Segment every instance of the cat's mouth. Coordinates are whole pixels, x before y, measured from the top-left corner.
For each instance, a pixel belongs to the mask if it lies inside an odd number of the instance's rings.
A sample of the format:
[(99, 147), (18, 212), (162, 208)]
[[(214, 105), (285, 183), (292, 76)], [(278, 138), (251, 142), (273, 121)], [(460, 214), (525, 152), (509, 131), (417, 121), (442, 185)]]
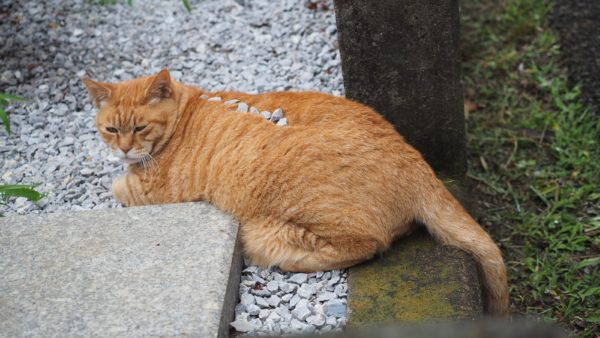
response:
[(117, 158), (119, 160), (125, 163), (129, 164), (133, 164), (137, 163), (142, 162), (145, 155), (142, 155), (137, 153), (133, 151), (128, 154), (123, 153), (121, 150), (116, 150), (118, 151), (113, 152), (113, 156)]

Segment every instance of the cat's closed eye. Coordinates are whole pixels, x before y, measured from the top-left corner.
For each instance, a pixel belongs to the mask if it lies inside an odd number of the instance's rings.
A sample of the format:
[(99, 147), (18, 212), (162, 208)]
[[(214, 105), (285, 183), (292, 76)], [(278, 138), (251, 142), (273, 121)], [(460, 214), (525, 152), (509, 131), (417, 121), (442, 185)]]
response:
[(110, 133), (117, 133), (118, 131), (118, 129), (114, 127), (106, 127), (106, 131)]
[(134, 128), (134, 133), (140, 132), (144, 130), (146, 128), (145, 124), (144, 126), (138, 126)]

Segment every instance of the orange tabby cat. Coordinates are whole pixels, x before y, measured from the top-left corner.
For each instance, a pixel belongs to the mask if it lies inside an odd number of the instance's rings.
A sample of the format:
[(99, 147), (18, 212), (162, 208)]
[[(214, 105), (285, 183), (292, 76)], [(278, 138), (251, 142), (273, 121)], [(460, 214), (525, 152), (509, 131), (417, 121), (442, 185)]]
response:
[(504, 315), (509, 311), (506, 274), (501, 252), (485, 231), (469, 216), (438, 179), (419, 153), (404, 141), (391, 124), (370, 108), (344, 98), (309, 92), (250, 95), (236, 92), (210, 93), (224, 100), (237, 99), (263, 110), (283, 109), (290, 124), (284, 127), (273, 124), (260, 116), (236, 111), (236, 106), (205, 99), (203, 90), (172, 81), (167, 70), (154, 75), (114, 84), (83, 80), (98, 108), (96, 123), (103, 139), (120, 159), (130, 164), (127, 174), (116, 179), (113, 184), (114, 196), (126, 206), (205, 200), (236, 217), (241, 223), (241, 236), (245, 252), (254, 263), (265, 266), (277, 266), (286, 271), (312, 271), (345, 268), (369, 259), (390, 247), (393, 240), (414, 230), (416, 221), (423, 223), (431, 234), (443, 243), (460, 248), (472, 254), (479, 264), (483, 278), (487, 311)]

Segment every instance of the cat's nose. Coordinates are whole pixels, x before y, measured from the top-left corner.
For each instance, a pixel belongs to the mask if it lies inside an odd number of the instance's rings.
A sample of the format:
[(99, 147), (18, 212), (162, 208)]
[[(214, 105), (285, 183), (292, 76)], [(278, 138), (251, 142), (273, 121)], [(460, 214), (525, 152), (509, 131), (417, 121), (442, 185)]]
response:
[(124, 152), (122, 153), (126, 154), (133, 148), (130, 146), (128, 147), (120, 147), (120, 149)]

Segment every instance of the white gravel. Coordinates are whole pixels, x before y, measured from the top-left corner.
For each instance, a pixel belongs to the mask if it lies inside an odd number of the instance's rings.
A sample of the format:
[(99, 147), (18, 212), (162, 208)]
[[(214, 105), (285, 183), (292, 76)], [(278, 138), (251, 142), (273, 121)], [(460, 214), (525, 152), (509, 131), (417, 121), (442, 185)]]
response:
[[(215, 0), (191, 1), (193, 12), (187, 13), (179, 0), (135, 1), (131, 9), (124, 0), (113, 6), (92, 5), (90, 1), (74, 0), (20, 1), (0, 0), (0, 91), (25, 97), (27, 103), (8, 106), (14, 134), (9, 137), (0, 129), (0, 183), (40, 183), (39, 189), (49, 195), (36, 205), (20, 198), (1, 210), (8, 214), (20, 214), (119, 207), (110, 193), (111, 180), (125, 169), (123, 164), (109, 160), (106, 148), (100, 141), (94, 126), (94, 110), (80, 80), (83, 75), (104, 81), (117, 81), (153, 73), (167, 67), (175, 79), (212, 90), (232, 89), (249, 92), (296, 89), (317, 90), (342, 95), (343, 89), (332, 0), (324, 1), (329, 8), (308, 9), (301, 0)], [(280, 333), (333, 330), (345, 324), (346, 274), (339, 271), (311, 274), (291, 274), (251, 267), (244, 269), (240, 290), (242, 303), (237, 306), (234, 327), (243, 332), (269, 332)]]

